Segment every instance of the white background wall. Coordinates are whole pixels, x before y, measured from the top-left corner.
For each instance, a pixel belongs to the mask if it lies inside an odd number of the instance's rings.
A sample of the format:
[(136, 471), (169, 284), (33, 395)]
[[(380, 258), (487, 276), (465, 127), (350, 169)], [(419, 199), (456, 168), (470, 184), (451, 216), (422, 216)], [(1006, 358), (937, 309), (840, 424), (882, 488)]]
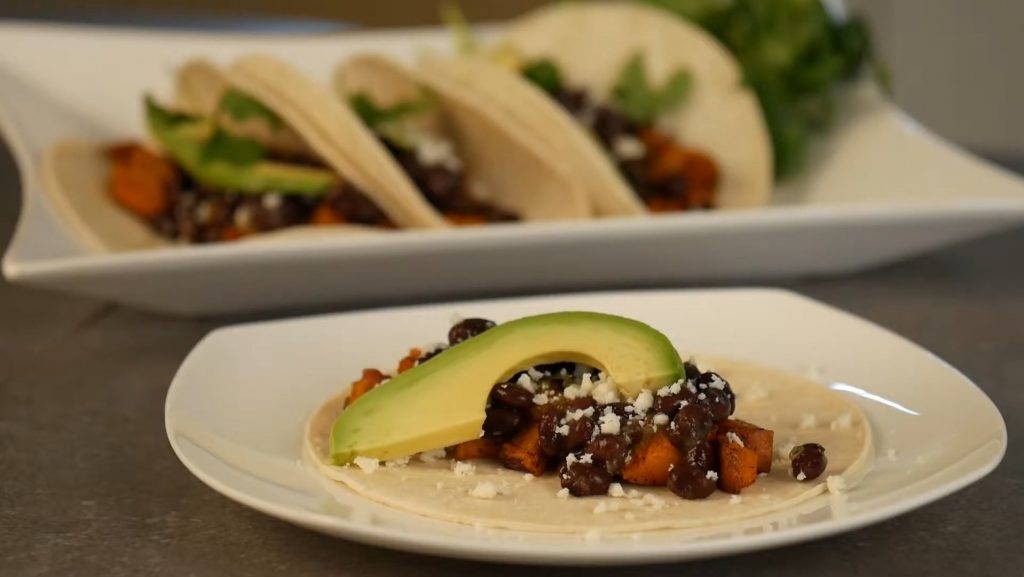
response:
[(984, 153), (1009, 160), (1024, 159), (1024, 0), (846, 0), (851, 11), (860, 11), (871, 20), (879, 50), (892, 70), (896, 101), (925, 125), (956, 142)]

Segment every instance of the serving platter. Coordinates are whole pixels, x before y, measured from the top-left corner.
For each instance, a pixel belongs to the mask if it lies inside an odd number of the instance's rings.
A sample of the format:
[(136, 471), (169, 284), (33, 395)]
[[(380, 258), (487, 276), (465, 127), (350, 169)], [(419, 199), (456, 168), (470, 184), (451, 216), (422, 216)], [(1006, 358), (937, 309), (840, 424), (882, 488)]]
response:
[[(17, 228), (3, 260), (3, 273), (9, 281), (81, 294), (170, 314), (201, 315), (333, 305), (348, 306), (486, 295), (842, 274), (901, 259), (1020, 224), (1024, 219), (1024, 184), (1021, 179), (938, 139), (887, 101), (869, 81), (853, 84), (845, 94), (837, 127), (814, 149), (806, 172), (776, 189), (771, 207), (757, 209), (548, 224), (515, 224), (444, 231), (406, 231), (398, 233), (180, 247), (121, 253), (98, 252), (76, 236), (42, 193), (38, 164), (44, 149), (57, 140), (70, 137), (105, 140), (142, 137), (142, 93), (169, 94), (173, 68), (190, 57), (201, 56), (223, 62), (248, 52), (273, 53), (324, 82), (337, 61), (357, 52), (376, 51), (409, 61), (424, 51), (450, 50), (451, 37), (440, 28), (302, 35), (180, 32), (0, 22), (0, 125), (22, 176), (22, 209)], [(480, 34), (493, 34), (497, 27), (488, 25)]]
[[(872, 323), (790, 292), (764, 289), (616, 292), (464, 302), (388, 309), (234, 326), (210, 333), (187, 357), (171, 384), (164, 409), (169, 443), (185, 466), (211, 488), (242, 504), (291, 523), (345, 539), (414, 552), (508, 563), (602, 565), (666, 562), (737, 553), (824, 537), (887, 519), (943, 497), (983, 477), (998, 464), (1006, 450), (1006, 430), (1002, 417), (988, 398), (962, 374), (922, 348)], [(378, 505), (339, 486), (330, 487), (301, 460), (304, 421), (328, 398), (344, 392), (364, 366), (389, 366), (410, 344), (432, 342), (449, 327), (451, 315), (478, 316), (504, 321), (528, 315), (567, 310), (589, 310), (628, 316), (653, 325), (687, 353), (744, 359), (812, 378), (859, 405), (870, 423), (874, 445), (870, 473), (847, 493), (820, 495), (798, 508), (736, 524), (706, 528), (618, 534), (558, 535), (486, 528), (432, 520)]]

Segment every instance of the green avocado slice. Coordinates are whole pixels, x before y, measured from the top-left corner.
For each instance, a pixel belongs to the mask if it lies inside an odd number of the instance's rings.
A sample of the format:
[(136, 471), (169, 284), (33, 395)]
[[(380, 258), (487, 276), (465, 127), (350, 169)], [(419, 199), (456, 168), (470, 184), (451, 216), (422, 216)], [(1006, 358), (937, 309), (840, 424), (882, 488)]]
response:
[(337, 183), (338, 179), (333, 172), (317, 168), (262, 160), (241, 161), (207, 154), (207, 145), (214, 136), (216, 128), (211, 120), (172, 113), (160, 107), (152, 100), (146, 99), (146, 120), (151, 133), (170, 157), (198, 182), (211, 187), (234, 193), (257, 194), (274, 192), (284, 194), (309, 195), (320, 195), (325, 193)]
[(346, 464), (361, 456), (380, 459), (393, 459), (448, 446), (480, 437), (486, 401), (492, 386), (529, 367), (563, 361), (579, 362), (599, 368), (612, 379), (623, 396), (633, 398), (644, 389), (657, 389), (677, 381), (683, 375), (683, 364), (679, 354), (665, 335), (645, 324), (628, 318), (592, 312), (561, 312), (523, 318), (505, 323), (455, 346), (370, 391), (341, 413), (332, 426), (330, 441), (331, 458), (335, 464)]

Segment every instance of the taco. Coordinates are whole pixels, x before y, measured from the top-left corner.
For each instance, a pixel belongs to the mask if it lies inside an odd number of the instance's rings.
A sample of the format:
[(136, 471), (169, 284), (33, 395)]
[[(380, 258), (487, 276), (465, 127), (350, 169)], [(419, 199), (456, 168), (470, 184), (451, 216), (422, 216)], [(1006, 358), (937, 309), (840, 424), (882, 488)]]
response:
[(772, 513), (787, 513), (819, 494), (849, 489), (867, 474), (871, 461), (871, 429), (857, 405), (817, 383), (753, 363), (706, 356), (684, 362), (665, 336), (635, 320), (595, 313), (566, 312), (528, 317), (499, 325), (484, 319), (464, 319), (451, 328), (448, 344), (430, 350), (414, 349), (400, 362), (394, 376), (368, 368), (347, 392), (329, 400), (312, 415), (305, 428), (305, 458), (331, 491), (350, 491), (393, 508), (432, 518), (477, 526), (554, 533), (628, 532), (754, 522)]
[(531, 135), (501, 118), (474, 94), (380, 56), (364, 55), (350, 59), (338, 68), (334, 81), (336, 93), (354, 109), (363, 122), (362, 132), (374, 135), (375, 143), (361, 148), (377, 186), (419, 192), (452, 223), (461, 224), (514, 220), (557, 220), (589, 217), (591, 212), (583, 187), (569, 174), (544, 154)]
[[(283, 98), (254, 81), (244, 69), (225, 72), (202, 60), (184, 64), (177, 77), (175, 108), (168, 107), (147, 96), (144, 105), (146, 126), (155, 146), (134, 142), (104, 144), (80, 141), (59, 142), (47, 151), (42, 164), (44, 188), (52, 202), (85, 241), (98, 250), (129, 250), (179, 243), (201, 243), (267, 236), (295, 235), (312, 226), (318, 227), (306, 233), (369, 231), (406, 227), (447, 226), (418, 195), (375, 187), (347, 152), (340, 151), (319, 136), (320, 128), (307, 117), (305, 98)], [(347, 109), (338, 105), (336, 113), (357, 122)]]
[(511, 122), (527, 129), (585, 181), (593, 204), (600, 215), (621, 215), (709, 208), (742, 208), (767, 204), (772, 184), (772, 155), (766, 127), (755, 95), (743, 83), (741, 68), (728, 51), (706, 32), (658, 9), (635, 3), (589, 2), (552, 4), (512, 22), (486, 51), (459, 58), (426, 58), (423, 63), (425, 70), (485, 96)]

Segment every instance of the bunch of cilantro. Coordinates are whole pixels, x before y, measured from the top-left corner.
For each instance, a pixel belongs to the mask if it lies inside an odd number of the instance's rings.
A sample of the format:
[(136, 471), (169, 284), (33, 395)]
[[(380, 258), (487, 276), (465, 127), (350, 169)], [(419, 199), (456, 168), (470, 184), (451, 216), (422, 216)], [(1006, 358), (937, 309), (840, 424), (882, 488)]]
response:
[(802, 168), (809, 139), (813, 134), (825, 131), (830, 125), (834, 114), (836, 89), (844, 81), (857, 76), (866, 63), (873, 62), (869, 32), (864, 22), (857, 18), (841, 20), (831, 17), (820, 0), (642, 0), (667, 9), (700, 25), (730, 49), (742, 66), (747, 84), (755, 91), (760, 101), (772, 139), (777, 177), (782, 178), (795, 174)]

